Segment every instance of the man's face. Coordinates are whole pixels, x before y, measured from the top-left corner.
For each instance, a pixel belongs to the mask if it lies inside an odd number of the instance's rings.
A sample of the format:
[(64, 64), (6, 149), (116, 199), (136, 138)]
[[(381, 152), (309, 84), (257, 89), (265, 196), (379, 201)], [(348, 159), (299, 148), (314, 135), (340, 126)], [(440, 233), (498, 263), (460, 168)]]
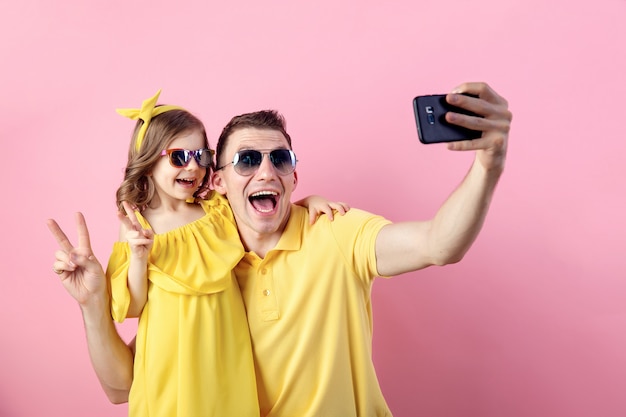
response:
[[(222, 153), (218, 166), (225, 167), (213, 173), (213, 185), (216, 191), (226, 196), (232, 208), (242, 240), (250, 248), (254, 241), (271, 239), (276, 243), (282, 234), (290, 213), (290, 204), (291, 195), (297, 184), (297, 172), (284, 175), (280, 174), (270, 160), (269, 152), (276, 149), (289, 149), (288, 142), (282, 133), (275, 130), (251, 128), (243, 128), (233, 132), (228, 138), (227, 144)], [(262, 161), (256, 172), (246, 175), (237, 173), (232, 163), (235, 154), (243, 150), (257, 150), (263, 153)]]

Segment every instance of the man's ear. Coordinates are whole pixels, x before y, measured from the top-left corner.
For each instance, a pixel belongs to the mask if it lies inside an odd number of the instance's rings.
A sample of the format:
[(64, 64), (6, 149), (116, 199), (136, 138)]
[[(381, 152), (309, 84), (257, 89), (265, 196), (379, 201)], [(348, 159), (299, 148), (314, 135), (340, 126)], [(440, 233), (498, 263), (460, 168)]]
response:
[(220, 172), (213, 172), (211, 175), (211, 184), (213, 189), (218, 193), (222, 195), (226, 195), (226, 188), (224, 185), (225, 183), (223, 178), (222, 177)]
[(298, 177), (297, 172), (294, 171), (294, 190), (296, 189), (298, 182)]

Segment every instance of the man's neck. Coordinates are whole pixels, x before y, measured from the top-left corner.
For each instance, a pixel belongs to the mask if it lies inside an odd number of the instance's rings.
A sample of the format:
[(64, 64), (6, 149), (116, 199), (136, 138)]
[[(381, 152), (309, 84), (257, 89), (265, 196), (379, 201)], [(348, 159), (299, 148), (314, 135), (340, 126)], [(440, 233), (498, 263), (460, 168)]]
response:
[(271, 234), (247, 233), (247, 237), (240, 232), (240, 237), (246, 251), (247, 252), (253, 252), (261, 258), (265, 258), (266, 254), (271, 250), (276, 247), (282, 235), (282, 232), (276, 232)]
[[(259, 230), (248, 227), (243, 223), (237, 222), (239, 235), (242, 243), (247, 252), (254, 252), (261, 258), (265, 258), (266, 254), (271, 250), (274, 249), (280, 240), (287, 226), (291, 213), (291, 209), (280, 224), (275, 230)], [(238, 218), (235, 216), (236, 222)]]

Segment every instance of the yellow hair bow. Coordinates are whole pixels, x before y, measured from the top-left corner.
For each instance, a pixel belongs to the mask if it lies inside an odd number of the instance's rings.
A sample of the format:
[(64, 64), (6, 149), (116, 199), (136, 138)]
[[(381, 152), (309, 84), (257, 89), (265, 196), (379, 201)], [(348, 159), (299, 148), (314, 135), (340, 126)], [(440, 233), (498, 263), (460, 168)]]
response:
[(140, 150), (144, 139), (147, 128), (152, 118), (153, 117), (171, 110), (186, 110), (180, 107), (172, 105), (166, 105), (155, 107), (161, 91), (160, 88), (154, 96), (143, 101), (141, 109), (116, 109), (116, 112), (121, 115), (129, 118), (133, 120), (141, 119), (144, 122), (138, 133), (135, 145), (136, 152)]

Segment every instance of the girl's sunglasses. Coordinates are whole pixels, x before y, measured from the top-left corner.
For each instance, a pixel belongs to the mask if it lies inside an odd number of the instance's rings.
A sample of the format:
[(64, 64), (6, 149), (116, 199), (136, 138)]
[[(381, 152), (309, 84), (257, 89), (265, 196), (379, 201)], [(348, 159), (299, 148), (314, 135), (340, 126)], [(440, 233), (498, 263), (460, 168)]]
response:
[(235, 172), (243, 176), (253, 175), (258, 169), (262, 162), (264, 155), (268, 155), (270, 160), (277, 172), (281, 175), (288, 175), (294, 172), (297, 160), (293, 151), (288, 149), (276, 149), (271, 151), (262, 152), (258, 150), (242, 150), (235, 153), (233, 161), (222, 166), (216, 169), (221, 170), (232, 163)]
[(185, 167), (190, 163), (192, 158), (194, 158), (199, 166), (205, 168), (212, 166), (212, 160), (214, 153), (213, 149), (202, 149), (193, 150), (181, 149), (170, 149), (162, 151), (161, 156), (169, 155), (169, 161), (172, 167), (181, 168)]

